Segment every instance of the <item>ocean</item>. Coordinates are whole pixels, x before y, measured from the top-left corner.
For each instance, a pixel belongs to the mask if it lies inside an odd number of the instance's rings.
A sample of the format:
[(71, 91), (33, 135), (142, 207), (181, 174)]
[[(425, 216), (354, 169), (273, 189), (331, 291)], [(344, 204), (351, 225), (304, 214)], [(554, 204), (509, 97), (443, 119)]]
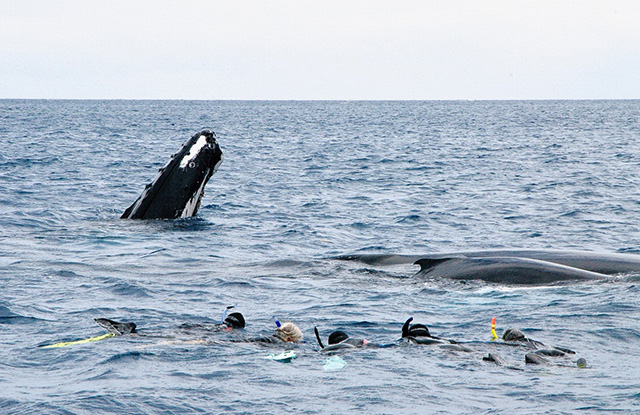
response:
[[(124, 101), (0, 100), (0, 406), (2, 414), (158, 414), (209, 413), (274, 414), (410, 413), (419, 414), (509, 414), (640, 413), (640, 277), (631, 275), (601, 281), (525, 286), (426, 279), (416, 275), (419, 267), (409, 264), (381, 266), (334, 259), (349, 254), (417, 254), (500, 248), (535, 248), (640, 253), (640, 101), (373, 101)], [(197, 217), (176, 220), (122, 220), (118, 218), (182, 144), (201, 129), (214, 130), (225, 160), (209, 182)], [(227, 333), (185, 333), (180, 324), (217, 322), (230, 304), (247, 319), (244, 337), (271, 335), (275, 319), (297, 323), (306, 341), (293, 349), (298, 357), (287, 364), (267, 358), (283, 347), (228, 341)], [(510, 327), (522, 329), (531, 338), (574, 350), (577, 355), (541, 366), (525, 364), (524, 350), (491, 340), (490, 323), (495, 316), (498, 334)], [(391, 347), (356, 350), (341, 356), (342, 364), (331, 368), (314, 337), (315, 326), (324, 339), (335, 329)], [(471, 353), (399, 342), (402, 324), (409, 317), (428, 326), (432, 334), (467, 345)], [(93, 321), (99, 317), (136, 323), (139, 333), (52, 349), (39, 346), (94, 337), (107, 332)], [(481, 359), (489, 352), (499, 353), (510, 363), (502, 367)], [(588, 361), (584, 369), (575, 364), (577, 357)]]

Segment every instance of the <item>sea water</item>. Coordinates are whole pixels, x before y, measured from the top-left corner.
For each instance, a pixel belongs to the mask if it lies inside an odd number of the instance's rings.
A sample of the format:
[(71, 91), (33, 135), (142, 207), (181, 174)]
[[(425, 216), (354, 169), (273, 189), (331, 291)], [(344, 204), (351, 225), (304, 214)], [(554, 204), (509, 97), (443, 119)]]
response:
[[(358, 102), (111, 101), (37, 101), (1, 100), (0, 117), (0, 411), (5, 414), (280, 413), (637, 413), (640, 409), (640, 287), (637, 276), (538, 287), (432, 280), (417, 277), (415, 265), (375, 266), (331, 259), (343, 254), (388, 253), (414, 254), (495, 248), (542, 248), (640, 253), (640, 101)], [(216, 132), (225, 160), (209, 182), (197, 217), (177, 220), (122, 220), (118, 218), (187, 139), (205, 127)], [(243, 336), (264, 336), (274, 332), (273, 317), (300, 325), (306, 342), (294, 349), (297, 358), (286, 363), (266, 358), (285, 349), (225, 341), (227, 334), (183, 333), (181, 323), (218, 322), (223, 310), (232, 303), (248, 320)], [(496, 316), (498, 334), (508, 327), (521, 328), (531, 338), (577, 351), (575, 356), (544, 366), (524, 365), (524, 350), (491, 342), (490, 321)], [(320, 353), (313, 327), (325, 338), (335, 329), (393, 347), (364, 349), (342, 355), (339, 370), (325, 370), (328, 357)], [(464, 342), (473, 352), (399, 344), (402, 324), (409, 317), (428, 326), (434, 335)], [(136, 322), (140, 333), (49, 350), (37, 346), (104, 335), (94, 317)], [(489, 352), (499, 353), (510, 363), (506, 368), (481, 360)], [(587, 360), (586, 369), (574, 364), (579, 357)]]

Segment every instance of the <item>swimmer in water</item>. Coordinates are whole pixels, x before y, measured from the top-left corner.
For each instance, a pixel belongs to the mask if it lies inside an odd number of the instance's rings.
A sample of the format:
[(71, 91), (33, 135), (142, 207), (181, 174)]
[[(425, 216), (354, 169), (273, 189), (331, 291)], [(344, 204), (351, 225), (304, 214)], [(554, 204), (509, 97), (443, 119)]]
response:
[(223, 315), (223, 318), (220, 323), (204, 323), (200, 324), (186, 323), (179, 326), (179, 329), (186, 331), (197, 330), (202, 330), (215, 332), (220, 331), (229, 331), (235, 329), (241, 329), (245, 328), (245, 320), (242, 314), (238, 312), (234, 312), (227, 315)]
[(230, 340), (234, 342), (245, 342), (265, 344), (273, 344), (292, 343), (294, 344), (302, 342), (303, 334), (299, 327), (294, 324), (295, 323), (287, 322), (282, 324), (276, 320), (276, 328), (274, 333), (270, 336), (247, 338), (240, 337)]
[(302, 331), (294, 323), (288, 322), (283, 324), (276, 328), (274, 336), (275, 337), (284, 342), (297, 343), (301, 342), (303, 337)]
[[(213, 340), (206, 337), (211, 333), (229, 332), (244, 329), (246, 324), (244, 317), (240, 312), (235, 312), (227, 314), (230, 309), (235, 307), (235, 305), (230, 305), (224, 310), (219, 323), (186, 323), (179, 326), (178, 329), (183, 333), (192, 337), (190, 339), (176, 340), (168, 342), (170, 344), (203, 344), (205, 345), (221, 341), (219, 339)], [(194, 339), (193, 336), (200, 333), (200, 338)]]
[(527, 338), (521, 330), (517, 329), (509, 328), (504, 333), (502, 337), (503, 341), (526, 346), (526, 347), (536, 349), (532, 352), (526, 353), (525, 358), (525, 363), (536, 364), (548, 364), (547, 360), (543, 357), (563, 357), (567, 355), (575, 355), (575, 351), (567, 348), (554, 346), (548, 346), (539, 341)]
[(405, 322), (402, 328), (402, 339), (403, 339), (411, 343), (420, 344), (449, 344), (453, 343), (452, 341), (433, 336), (431, 335), (427, 326), (423, 324), (409, 324), (413, 321), (413, 317), (409, 317)]
[(345, 332), (341, 331), (335, 331), (329, 335), (328, 340), (328, 344), (331, 345), (339, 344), (341, 343), (353, 345), (355, 347), (365, 347), (372, 344), (366, 339), (360, 339), (350, 338)]
[[(577, 354), (572, 350), (564, 347), (552, 346), (548, 346), (541, 342), (527, 337), (521, 330), (512, 328), (507, 328), (503, 334), (502, 339), (506, 345), (515, 346), (521, 346), (534, 350), (525, 354), (525, 363), (530, 364), (547, 365), (551, 363), (545, 358), (550, 357), (568, 357)], [(499, 365), (505, 365), (506, 361), (498, 355), (490, 352), (483, 360), (493, 362)], [(580, 358), (575, 362), (577, 366), (582, 368), (587, 366), (585, 358)], [(492, 330), (494, 324), (492, 321)]]
[(371, 347), (385, 347), (385, 346), (372, 343), (366, 339), (360, 339), (350, 338), (344, 331), (336, 331), (331, 333), (328, 338), (328, 346), (324, 346), (320, 337), (317, 327), (314, 327), (314, 331), (318, 342), (321, 348), (321, 353), (331, 354), (338, 353), (358, 348)]
[[(136, 324), (132, 322), (120, 322), (105, 318), (95, 318), (94, 320), (101, 326), (106, 329), (109, 333), (104, 335), (76, 341), (68, 342), (62, 342), (51, 345), (40, 347), (65, 347), (71, 345), (97, 341), (116, 336), (133, 335), (148, 338), (171, 339), (175, 339), (175, 335), (170, 336), (144, 333), (138, 333)], [(221, 323), (193, 324), (184, 324), (178, 327), (184, 331), (189, 331), (189, 335), (193, 329), (205, 330), (209, 332), (214, 332), (227, 331), (244, 328), (245, 322), (243, 315), (239, 312), (235, 312), (228, 315), (226, 313), (231, 307), (227, 307), (223, 315)], [(169, 340), (162, 344), (187, 343), (192, 343), (197, 344), (209, 342), (201, 340), (185, 340), (181, 341)]]
[(413, 344), (430, 345), (438, 345), (444, 348), (460, 351), (471, 352), (472, 350), (465, 346), (459, 344), (453, 340), (444, 339), (437, 337), (431, 335), (427, 326), (423, 324), (409, 324), (413, 321), (413, 317), (409, 317), (405, 322), (402, 329), (402, 338), (403, 340)]

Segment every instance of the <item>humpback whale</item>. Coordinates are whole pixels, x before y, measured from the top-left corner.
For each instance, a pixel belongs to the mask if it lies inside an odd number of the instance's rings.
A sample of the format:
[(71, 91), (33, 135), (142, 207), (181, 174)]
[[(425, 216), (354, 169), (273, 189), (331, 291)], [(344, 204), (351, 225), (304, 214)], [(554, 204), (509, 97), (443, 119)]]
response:
[(479, 279), (484, 281), (511, 284), (546, 284), (559, 281), (570, 280), (604, 279), (606, 275), (550, 262), (525, 258), (503, 257), (463, 258), (452, 258), (434, 259), (424, 258), (415, 262), (422, 267), (418, 274), (423, 276), (439, 278), (447, 278), (459, 280), (466, 280)]
[(184, 144), (178, 153), (174, 154), (166, 165), (160, 169), (157, 176), (144, 190), (135, 202), (124, 211), (121, 218), (126, 219), (171, 219), (194, 216), (198, 211), (205, 187), (210, 178), (217, 170), (224, 158), (213, 131), (203, 130), (192, 137)]
[(604, 253), (585, 251), (525, 250), (491, 250), (415, 255), (369, 254), (341, 256), (335, 259), (358, 261), (372, 265), (416, 264), (422, 266), (417, 275), (432, 277), (440, 277), (461, 280), (478, 279), (490, 282), (513, 284), (546, 284), (558, 281), (577, 280), (596, 280), (606, 278), (610, 275), (640, 272), (640, 256), (631, 254)]

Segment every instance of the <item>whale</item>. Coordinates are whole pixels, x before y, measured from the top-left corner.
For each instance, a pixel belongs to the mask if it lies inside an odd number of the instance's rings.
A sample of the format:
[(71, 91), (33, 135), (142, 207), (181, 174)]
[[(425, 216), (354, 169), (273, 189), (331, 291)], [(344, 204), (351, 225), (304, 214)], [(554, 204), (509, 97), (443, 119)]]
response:
[(223, 160), (223, 154), (216, 140), (215, 132), (203, 130), (187, 140), (180, 150), (170, 158), (166, 165), (159, 169), (159, 173), (153, 181), (145, 187), (142, 193), (124, 212), (120, 218), (124, 219), (175, 219), (195, 216), (200, 206), (205, 187), (212, 175), (216, 172)]
[(371, 265), (389, 265), (412, 264), (421, 259), (472, 258), (482, 258), (491, 257), (532, 259), (559, 264), (603, 274), (610, 275), (640, 272), (640, 255), (621, 253), (614, 253), (590, 251), (517, 249), (498, 249), (492, 250), (465, 251), (444, 253), (433, 253), (412, 255), (396, 254), (359, 254), (338, 256), (333, 258), (340, 260), (356, 261)]
[(619, 274), (640, 273), (640, 255), (586, 251), (536, 250), (501, 249), (497, 250), (467, 251), (447, 253), (435, 253), (420, 255), (372, 254), (345, 255), (333, 259), (355, 261), (373, 265), (386, 265), (415, 264), (421, 267), (416, 275), (426, 277), (447, 278), (457, 280), (483, 280), (489, 282), (511, 284), (546, 284), (560, 281), (581, 280), (601, 280)]
[(434, 278), (447, 278), (457, 280), (481, 280), (489, 282), (519, 285), (526, 284), (547, 284), (560, 281), (575, 280), (593, 280), (606, 279), (607, 275), (555, 263), (527, 258), (503, 257), (484, 257), (480, 258), (456, 257), (435, 259), (425, 258), (415, 261), (421, 268), (418, 274), (425, 277)]

